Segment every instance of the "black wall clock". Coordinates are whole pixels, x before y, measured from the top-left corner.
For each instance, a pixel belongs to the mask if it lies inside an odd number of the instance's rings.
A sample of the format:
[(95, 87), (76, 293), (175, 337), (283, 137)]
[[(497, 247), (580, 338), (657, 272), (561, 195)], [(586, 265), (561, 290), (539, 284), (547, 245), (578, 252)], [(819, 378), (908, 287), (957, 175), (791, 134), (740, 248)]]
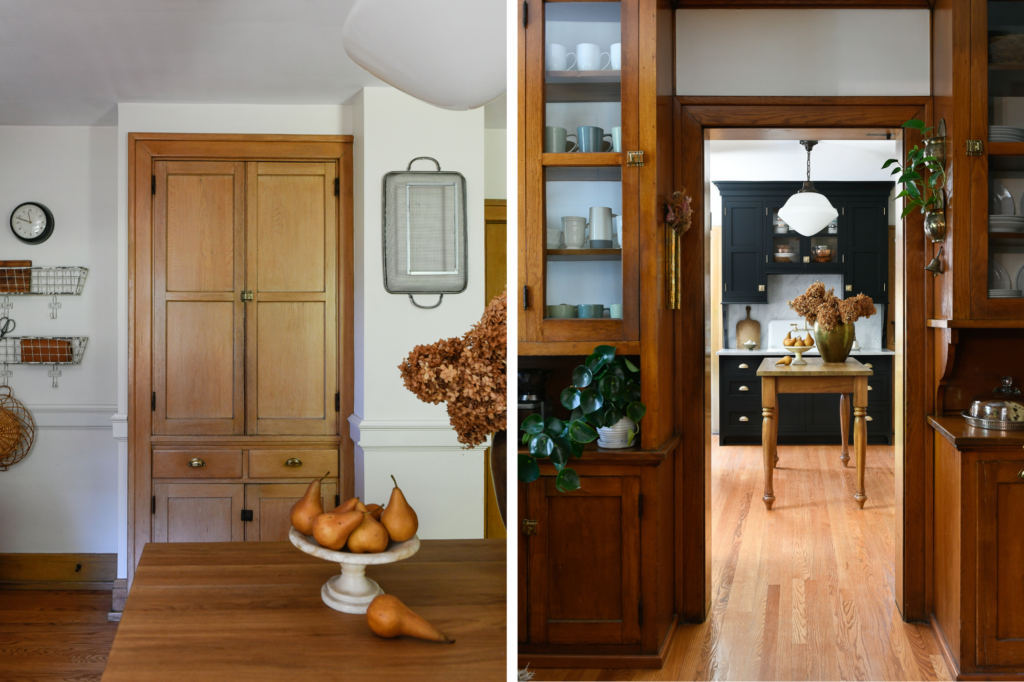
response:
[(51, 236), (54, 226), (54, 217), (50, 210), (44, 205), (34, 202), (27, 202), (18, 206), (12, 213), (10, 220), (11, 229), (15, 236), (21, 241), (28, 244), (39, 244), (44, 242)]

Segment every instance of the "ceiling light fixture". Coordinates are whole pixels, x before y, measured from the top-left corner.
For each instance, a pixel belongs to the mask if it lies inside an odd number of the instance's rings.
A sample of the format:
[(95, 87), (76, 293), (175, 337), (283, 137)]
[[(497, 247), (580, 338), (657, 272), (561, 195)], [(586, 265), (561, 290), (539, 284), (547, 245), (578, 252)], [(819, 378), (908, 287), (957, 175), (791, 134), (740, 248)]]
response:
[(800, 144), (807, 150), (807, 179), (800, 190), (789, 198), (786, 203), (779, 211), (778, 216), (794, 230), (804, 236), (811, 236), (822, 230), (838, 216), (838, 212), (822, 194), (818, 193), (810, 179), (810, 164), (811, 150), (819, 142), (808, 140), (801, 140)]

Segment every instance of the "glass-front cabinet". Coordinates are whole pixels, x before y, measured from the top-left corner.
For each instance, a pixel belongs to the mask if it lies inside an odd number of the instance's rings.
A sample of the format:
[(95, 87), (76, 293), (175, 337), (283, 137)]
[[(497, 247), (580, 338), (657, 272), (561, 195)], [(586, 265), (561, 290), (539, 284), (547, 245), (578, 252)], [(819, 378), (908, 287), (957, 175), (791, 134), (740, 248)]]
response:
[(638, 170), (627, 162), (627, 152), (638, 149), (637, 54), (637, 0), (618, 2), (531, 2), (526, 35), (526, 174), (525, 279), (521, 275), (524, 328), (519, 331), (523, 340), (537, 342), (627, 341), (639, 339)]
[[(779, 217), (778, 212), (786, 202), (775, 201), (769, 204), (766, 214), (769, 219), (768, 231), (769, 249), (766, 260), (766, 271), (771, 272), (786, 272), (792, 270), (814, 270), (831, 271), (842, 266), (842, 260), (840, 236), (841, 214), (821, 231), (809, 237), (803, 236), (793, 230)], [(833, 205), (841, 212), (843, 207), (832, 199)]]

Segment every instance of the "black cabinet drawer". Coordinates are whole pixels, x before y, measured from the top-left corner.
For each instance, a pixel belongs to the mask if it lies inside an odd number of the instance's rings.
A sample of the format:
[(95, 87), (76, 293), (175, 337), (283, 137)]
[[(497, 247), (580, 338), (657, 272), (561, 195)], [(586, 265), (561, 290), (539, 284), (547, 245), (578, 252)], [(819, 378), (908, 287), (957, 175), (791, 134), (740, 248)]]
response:
[(892, 361), (892, 356), (851, 356), (858, 360), (873, 371), (875, 375), (883, 374), (886, 375), (891, 375)]
[(751, 400), (735, 400), (723, 401), (722, 405), (721, 424), (729, 427), (730, 432), (745, 432), (749, 431), (760, 432), (762, 413), (759, 399)]
[(728, 397), (736, 397), (740, 398), (749, 397), (760, 399), (761, 395), (761, 379), (755, 375), (747, 378), (736, 378), (727, 376), (723, 378), (724, 395)]
[(757, 370), (765, 356), (751, 354), (742, 356), (728, 355), (719, 356), (719, 366), (721, 374), (726, 374), (745, 377), (748, 376), (753, 377), (759, 381), (756, 375)]
[(877, 374), (868, 378), (868, 404), (876, 403), (884, 401), (889, 403), (892, 395), (892, 386), (891, 377), (887, 374)]

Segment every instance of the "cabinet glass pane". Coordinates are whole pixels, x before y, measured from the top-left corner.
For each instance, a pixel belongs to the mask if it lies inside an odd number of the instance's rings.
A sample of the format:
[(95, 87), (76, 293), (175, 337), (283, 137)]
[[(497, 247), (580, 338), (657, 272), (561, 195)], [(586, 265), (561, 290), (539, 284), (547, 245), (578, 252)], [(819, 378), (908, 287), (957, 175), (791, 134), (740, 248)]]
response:
[(621, 151), (621, 2), (547, 2), (545, 6), (545, 126), (544, 149), (546, 153)]
[[(993, 143), (1024, 143), (1024, 2), (1008, 1), (988, 2), (989, 70), (988, 89), (989, 141)], [(1020, 298), (1024, 289), (1024, 187), (1024, 156), (989, 156), (989, 241), (988, 298)]]
[(829, 235), (827, 229), (817, 235), (810, 237), (810, 251), (809, 255), (812, 263), (835, 263), (839, 262), (838, 244), (838, 235)]
[(622, 229), (631, 229), (631, 225), (622, 226), (622, 185), (621, 166), (602, 168), (549, 167), (545, 169), (546, 215), (546, 312), (547, 318), (576, 318), (622, 317)]
[(799, 267), (803, 261), (801, 251), (801, 242), (799, 233), (792, 230), (778, 215), (779, 206), (771, 207), (772, 219), (772, 240), (770, 252), (770, 259), (772, 264), (784, 266), (791, 264), (795, 267)]

